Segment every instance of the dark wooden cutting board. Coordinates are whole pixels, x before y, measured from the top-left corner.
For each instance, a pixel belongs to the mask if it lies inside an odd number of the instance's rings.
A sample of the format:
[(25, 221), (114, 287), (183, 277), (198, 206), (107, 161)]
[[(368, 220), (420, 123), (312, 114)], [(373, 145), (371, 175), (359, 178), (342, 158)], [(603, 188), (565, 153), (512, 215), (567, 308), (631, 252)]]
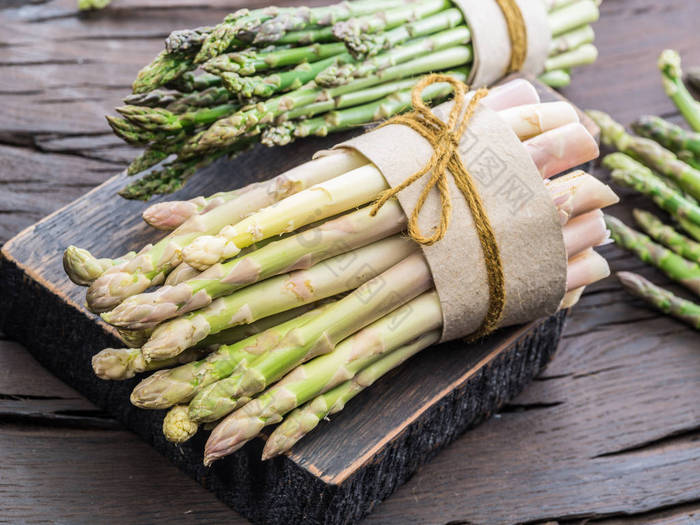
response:
[[(154, 446), (170, 460), (251, 520), (260, 523), (348, 523), (359, 519), (390, 494), (420, 466), (461, 433), (493, 414), (539, 373), (555, 353), (564, 322), (565, 312), (521, 326), (504, 329), (475, 345), (457, 342), (431, 347), (357, 397), (329, 423), (324, 423), (283, 457), (261, 463), (262, 439), (255, 440), (233, 455), (206, 469), (201, 463), (205, 431), (180, 447), (165, 441), (160, 430), (164, 411), (142, 411), (129, 404), (129, 394), (138, 379), (112, 383), (94, 377), (90, 357), (104, 347), (121, 346), (113, 329), (83, 307), (85, 289), (73, 285), (63, 273), (61, 257), (66, 246), (76, 244), (99, 256), (114, 257), (159, 238), (139, 217), (146, 204), (120, 199), (115, 193), (128, 182), (124, 172), (16, 236), (3, 246), (0, 266), (0, 330), (24, 344), (43, 365)], [(233, 160), (220, 161), (199, 173), (177, 194), (156, 200), (180, 199), (227, 190), (270, 177), (309, 159), (313, 153), (358, 133), (354, 132), (322, 139), (307, 140), (276, 150), (259, 147)], [(562, 98), (542, 85), (537, 85), (544, 101)], [(595, 132), (593, 123), (584, 122)]]

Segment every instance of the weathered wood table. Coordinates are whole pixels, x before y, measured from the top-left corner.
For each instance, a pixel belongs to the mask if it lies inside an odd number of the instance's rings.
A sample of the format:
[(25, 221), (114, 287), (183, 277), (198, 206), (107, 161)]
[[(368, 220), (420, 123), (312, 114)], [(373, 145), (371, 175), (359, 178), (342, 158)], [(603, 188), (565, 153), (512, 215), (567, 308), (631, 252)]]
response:
[[(700, 347), (698, 335), (678, 323), (655, 314), (623, 292), (612, 277), (589, 290), (571, 315), (561, 349), (544, 374), (500, 414), (448, 447), (370, 515), (368, 523), (666, 523), (700, 523)], [(260, 1), (117, 0), (104, 12), (80, 16), (74, 9), (75, 0), (33, 1), (5, 0), (0, 9), (0, 243), (122, 169), (134, 153), (111, 135), (103, 118), (127, 91), (136, 70), (157, 52), (170, 29), (210, 24), (235, 8)], [(140, 441), (41, 368), (22, 347), (0, 337), (0, 522), (119, 523), (246, 522)], [(662, 90), (656, 67), (656, 55), (667, 46), (680, 50), (687, 63), (700, 64), (700, 2), (684, 0), (605, 0), (602, 19), (596, 26), (599, 63), (575, 74), (575, 84), (564, 93), (582, 107), (599, 107), (626, 123), (645, 112), (680, 120)], [(667, 285), (665, 277), (613, 246), (603, 249), (615, 270), (633, 269)], [(625, 191), (625, 203), (611, 212), (628, 219), (631, 208), (649, 204)]]

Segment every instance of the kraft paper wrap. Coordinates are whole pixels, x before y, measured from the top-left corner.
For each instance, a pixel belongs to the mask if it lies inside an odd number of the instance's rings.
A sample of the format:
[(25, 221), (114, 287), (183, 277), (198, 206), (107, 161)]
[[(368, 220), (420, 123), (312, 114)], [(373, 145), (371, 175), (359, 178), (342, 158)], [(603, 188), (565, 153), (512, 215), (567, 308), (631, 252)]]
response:
[[(460, 154), (480, 193), (492, 225), (501, 254), (506, 284), (506, 303), (500, 326), (524, 323), (556, 312), (566, 290), (567, 260), (561, 227), (555, 207), (534, 163), (518, 138), (506, 123), (493, 111), (480, 104), (460, 142)], [(444, 319), (442, 341), (452, 340), (472, 334), (479, 328), (488, 310), (489, 294), (486, 271), (481, 248), (470, 211), (461, 193), (449, 175), (450, 193), (452, 197), (453, 211), (447, 235), (433, 246), (421, 246), (430, 268), (441, 304)], [(351, 148), (361, 153), (379, 169), (393, 188), (426, 164), (432, 156), (432, 146), (420, 135), (405, 125), (387, 125), (340, 144), (335, 148)], [(433, 189), (424, 206), (419, 219), (420, 230), (428, 234), (440, 218), (440, 200), (438, 191)], [(397, 197), (403, 209), (410, 216), (427, 176), (400, 192)], [(434, 113), (445, 121), (453, 102), (449, 102), (436, 107)]]
[[(474, 55), (474, 60), (467, 84), (476, 87), (488, 86), (508, 74), (511, 56), (511, 40), (502, 10), (494, 0), (453, 0), (463, 13), (471, 32)], [(525, 63), (520, 71), (534, 75), (542, 73), (549, 51), (551, 36), (545, 5), (541, 0), (516, 0), (524, 19), (527, 33), (527, 51)]]

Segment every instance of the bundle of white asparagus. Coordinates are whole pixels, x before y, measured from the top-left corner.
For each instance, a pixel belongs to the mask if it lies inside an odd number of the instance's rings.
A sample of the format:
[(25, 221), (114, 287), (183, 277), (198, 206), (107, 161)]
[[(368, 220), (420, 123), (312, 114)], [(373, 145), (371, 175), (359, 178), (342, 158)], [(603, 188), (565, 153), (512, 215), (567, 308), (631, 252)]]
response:
[[(93, 357), (94, 371), (103, 379), (120, 380), (157, 369), (137, 385), (131, 395), (132, 404), (147, 409), (171, 408), (164, 421), (164, 433), (174, 443), (189, 439), (202, 423), (216, 424), (205, 448), (205, 465), (234, 452), (270, 424), (281, 423), (268, 439), (263, 455), (266, 459), (286, 451), (328, 415), (340, 411), (348, 400), (416, 353), (440, 341), (443, 316), (431, 272), (418, 244), (406, 236), (407, 216), (394, 197), (372, 215), (371, 204), (389, 187), (381, 172), (363, 156), (348, 149), (339, 149), (267, 181), (236, 190), (182, 202), (161, 203), (147, 209), (143, 218), (160, 229), (174, 229), (158, 243), (117, 259), (96, 259), (85, 250), (69, 247), (63, 260), (72, 281), (88, 286), (87, 304), (105, 320), (119, 329), (136, 348), (104, 349)], [(533, 86), (519, 79), (491, 90), (481, 102), (508, 123), (532, 158), (559, 214), (568, 261), (563, 309), (576, 304), (584, 287), (609, 275), (607, 262), (592, 249), (609, 241), (601, 209), (618, 201), (612, 189), (580, 170), (552, 178), (598, 156), (598, 145), (566, 102), (541, 103)]]

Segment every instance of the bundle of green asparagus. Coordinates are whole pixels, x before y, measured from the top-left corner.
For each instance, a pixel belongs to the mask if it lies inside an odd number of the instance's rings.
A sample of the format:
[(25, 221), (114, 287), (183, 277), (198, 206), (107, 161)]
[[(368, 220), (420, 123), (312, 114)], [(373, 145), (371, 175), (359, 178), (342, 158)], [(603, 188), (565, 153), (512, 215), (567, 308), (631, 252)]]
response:
[[(656, 117), (643, 117), (633, 124), (633, 129), (642, 136), (631, 135), (608, 115), (598, 111), (588, 111), (601, 129), (603, 142), (620, 150), (606, 156), (602, 164), (609, 168), (614, 182), (647, 196), (672, 219), (683, 233), (645, 210), (634, 210), (634, 218), (646, 235), (631, 228), (615, 217), (606, 217), (606, 222), (614, 240), (622, 247), (633, 252), (642, 260), (658, 268), (671, 279), (683, 285), (693, 294), (700, 295), (700, 242), (700, 206), (697, 200), (700, 196), (700, 174), (695, 157), (698, 141), (698, 135)], [(694, 326), (699, 325), (688, 317), (688, 312), (697, 312), (699, 306), (653, 284), (636, 274), (620, 273), (619, 277), (622, 284), (634, 294), (646, 300), (651, 306)]]
[[(260, 141), (269, 146), (287, 144), (299, 137), (318, 136), (372, 123), (408, 109), (411, 104), (410, 91), (422, 74), (445, 70), (459, 80), (467, 79), (473, 58), (471, 34), (461, 11), (448, 0), (359, 0), (321, 7), (270, 8), (236, 11), (216, 26), (176, 31), (166, 39), (164, 50), (139, 73), (124, 106), (117, 108), (120, 117), (106, 117), (115, 133), (130, 144), (146, 148), (130, 165), (127, 172), (133, 175), (161, 165), (120, 192), (126, 198), (149, 199), (152, 195), (176, 191), (196, 170), (223, 156), (236, 154)], [(546, 0), (552, 42), (542, 81), (561, 87), (570, 82), (570, 69), (593, 61), (598, 57), (590, 24), (599, 18), (597, 0)], [(439, 101), (450, 93), (449, 86), (437, 86), (424, 92), (426, 101)]]
[[(70, 247), (63, 262), (70, 277), (79, 284), (89, 284), (87, 304), (106, 321), (142, 343), (136, 348), (104, 349), (93, 357), (93, 368), (101, 379), (126, 379), (138, 373), (156, 371), (138, 384), (131, 394), (132, 404), (147, 409), (171, 408), (162, 426), (167, 438), (178, 443), (190, 438), (201, 425), (218, 422), (207, 443), (205, 458), (207, 464), (236, 450), (268, 425), (281, 422), (268, 441), (263, 457), (280, 454), (365, 388), (416, 353), (440, 340), (443, 324), (442, 309), (428, 264), (417, 243), (404, 235), (409, 219), (394, 197), (377, 210), (370, 205), (389, 188), (383, 174), (364, 157), (348, 149), (339, 149), (262, 183), (211, 197), (156, 205), (145, 216), (162, 229), (176, 228), (159, 243), (115, 260), (94, 258), (86, 251)], [(526, 81), (515, 81), (492, 90), (482, 103), (499, 114), (521, 141), (543, 179), (559, 216), (568, 263), (563, 308), (574, 304), (586, 286), (608, 275), (607, 262), (592, 250), (609, 239), (600, 209), (618, 201), (612, 190), (588, 174), (578, 172), (551, 178), (597, 156), (597, 145), (570, 105), (560, 102), (541, 104), (534, 88)]]

